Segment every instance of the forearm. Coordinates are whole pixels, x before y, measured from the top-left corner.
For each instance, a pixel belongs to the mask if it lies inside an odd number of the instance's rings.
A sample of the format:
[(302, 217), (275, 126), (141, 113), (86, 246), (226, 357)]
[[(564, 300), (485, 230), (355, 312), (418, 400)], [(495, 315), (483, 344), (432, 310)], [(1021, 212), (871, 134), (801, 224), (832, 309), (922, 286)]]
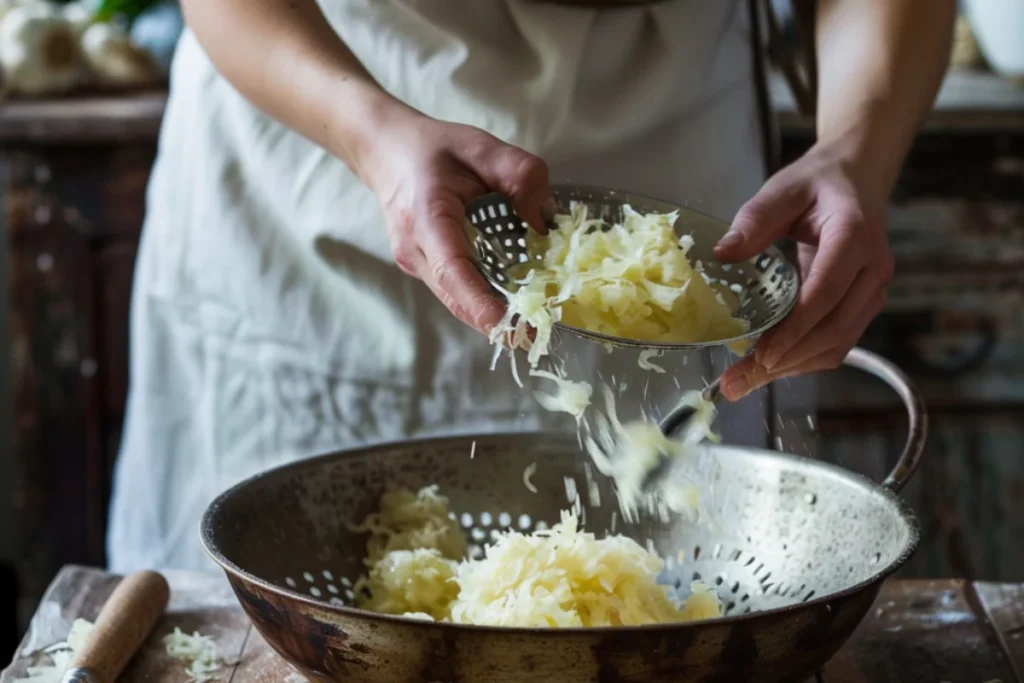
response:
[(264, 112), (333, 153), (357, 172), (373, 129), (392, 116), (401, 114), (405, 107), (386, 94), (329, 25), (314, 0), (181, 0), (186, 20), (219, 72), (245, 97)]
[(948, 64), (955, 13), (955, 0), (819, 0), (817, 5), (816, 37), (819, 66), (817, 129), (819, 144), (840, 143), (848, 147), (855, 160), (866, 168), (877, 195), (888, 196), (918, 127), (931, 107)]

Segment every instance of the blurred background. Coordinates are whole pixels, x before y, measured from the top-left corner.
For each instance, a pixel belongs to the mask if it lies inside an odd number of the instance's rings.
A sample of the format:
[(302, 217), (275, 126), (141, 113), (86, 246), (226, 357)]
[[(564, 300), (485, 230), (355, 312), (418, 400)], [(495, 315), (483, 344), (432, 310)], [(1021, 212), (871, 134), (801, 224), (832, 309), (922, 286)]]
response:
[[(183, 23), (175, 1), (109, 0), (46, 7), (40, 0), (0, 0), (0, 356), (7, 360), (0, 374), (0, 658), (7, 658), (49, 581), (63, 564), (104, 565), (104, 534), (113, 460), (116, 455), (127, 390), (128, 310), (133, 265), (166, 90), (166, 70)], [(925, 538), (903, 575), (1024, 581), (1024, 392), (1024, 0), (975, 0), (962, 4), (950, 69), (937, 103), (911, 153), (888, 213), (888, 228), (898, 265), (887, 308), (860, 343), (894, 360), (924, 388), (932, 417), (932, 434), (924, 465), (905, 494), (921, 518)], [(773, 387), (775, 445), (783, 450), (828, 459), (878, 478), (884, 476), (905, 439), (905, 415), (896, 397), (879, 384), (852, 373), (837, 372)], [(777, 62), (770, 79), (784, 162), (795, 159), (814, 142), (813, 122), (799, 114)], [(786, 36), (794, 37), (786, 0), (775, 1)], [(808, 395), (816, 409), (807, 414)]]

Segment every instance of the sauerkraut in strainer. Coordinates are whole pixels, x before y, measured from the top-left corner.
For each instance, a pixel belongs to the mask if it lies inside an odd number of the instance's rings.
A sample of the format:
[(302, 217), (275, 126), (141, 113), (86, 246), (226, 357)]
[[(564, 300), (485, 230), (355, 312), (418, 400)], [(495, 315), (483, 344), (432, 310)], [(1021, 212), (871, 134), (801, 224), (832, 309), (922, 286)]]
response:
[[(560, 209), (546, 237), (535, 233), (514, 211), (509, 198), (490, 193), (467, 204), (466, 230), (484, 277), (511, 300), (509, 314), (495, 332), (494, 340), (511, 341), (512, 348), (529, 348), (532, 367), (545, 354), (554, 327), (608, 344), (662, 350), (728, 345), (739, 352), (786, 315), (797, 299), (797, 272), (774, 247), (743, 264), (718, 264), (712, 249), (729, 228), (725, 223), (686, 208), (636, 195), (589, 186), (551, 186)], [(527, 325), (536, 329), (536, 339), (531, 343), (526, 335)]]

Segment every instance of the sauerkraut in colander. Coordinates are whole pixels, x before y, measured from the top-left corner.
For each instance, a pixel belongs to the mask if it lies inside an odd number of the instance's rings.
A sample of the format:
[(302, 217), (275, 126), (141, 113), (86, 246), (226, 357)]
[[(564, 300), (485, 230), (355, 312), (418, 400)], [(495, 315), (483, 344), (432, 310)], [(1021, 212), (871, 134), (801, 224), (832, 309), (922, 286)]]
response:
[[(372, 521), (355, 527), (370, 531), (368, 575), (356, 583), (358, 605), (368, 610), (417, 618), (468, 624), (522, 627), (622, 626), (687, 621), (720, 616), (719, 599), (708, 586), (695, 582), (686, 601), (677, 601), (668, 587), (657, 584), (656, 578), (664, 566), (662, 559), (629, 538), (615, 534), (600, 539), (580, 529), (576, 515), (563, 511), (560, 522), (549, 529), (526, 534), (511, 530), (500, 534), (481, 560), (452, 557), (455, 546), (448, 543), (423, 548), (386, 550), (382, 556), (376, 550), (408, 545), (410, 538), (440, 538), (434, 534), (411, 533), (408, 525), (388, 527), (381, 520), (419, 520), (418, 524), (435, 529), (450, 521), (446, 500), (432, 487), (414, 495), (409, 491), (386, 495)], [(437, 503), (444, 500), (443, 514)]]
[[(553, 322), (597, 333), (643, 341), (688, 343), (731, 338), (747, 332), (750, 323), (734, 315), (739, 303), (732, 291), (714, 288), (697, 263), (692, 266), (686, 254), (693, 244), (691, 236), (678, 237), (673, 228), (679, 214), (641, 214), (623, 205), (623, 223), (611, 225), (601, 219), (588, 216), (586, 204), (579, 203), (570, 212), (555, 217), (556, 228), (543, 236), (528, 230), (527, 247), (530, 257), (531, 269), (509, 288), (507, 314), (491, 333), (491, 341), (497, 345), (496, 359), (505, 341), (513, 348), (529, 349), (528, 360), (533, 368), (549, 350)], [(526, 331), (532, 326), (537, 332), (532, 343)]]

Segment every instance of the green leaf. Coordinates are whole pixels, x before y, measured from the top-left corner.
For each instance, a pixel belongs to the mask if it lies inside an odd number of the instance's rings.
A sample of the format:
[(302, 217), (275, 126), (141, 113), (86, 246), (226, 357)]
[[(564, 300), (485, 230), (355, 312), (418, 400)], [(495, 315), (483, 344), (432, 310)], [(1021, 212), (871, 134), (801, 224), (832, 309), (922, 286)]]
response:
[(108, 21), (118, 16), (122, 16), (131, 21), (151, 7), (156, 4), (157, 0), (101, 0), (100, 4), (96, 12), (96, 19), (104, 21)]

